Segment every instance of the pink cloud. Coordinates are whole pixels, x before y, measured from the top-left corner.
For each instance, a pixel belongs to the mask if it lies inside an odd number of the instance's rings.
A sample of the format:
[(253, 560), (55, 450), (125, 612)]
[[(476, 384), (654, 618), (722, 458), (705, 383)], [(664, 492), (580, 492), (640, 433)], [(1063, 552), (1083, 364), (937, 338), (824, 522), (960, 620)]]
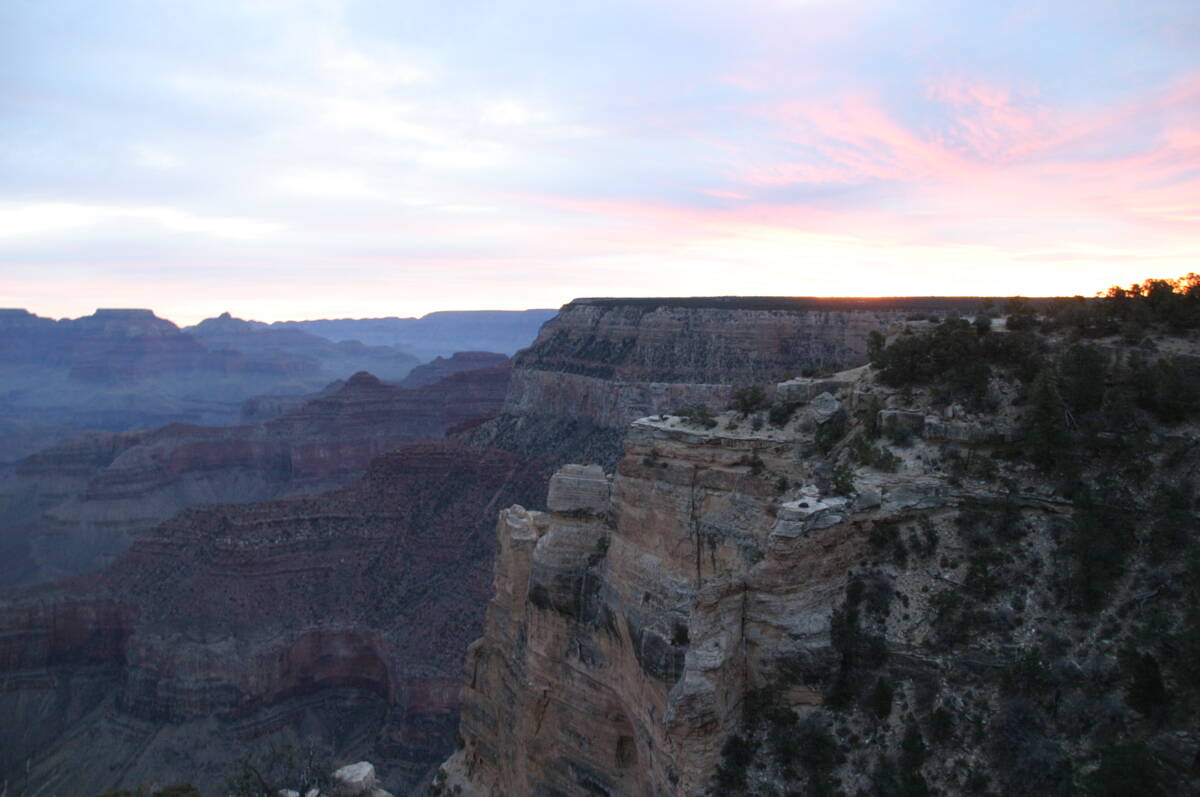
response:
[[(824, 286), (828, 293), (885, 293), (923, 284), (926, 291), (959, 291), (1086, 292), (1139, 279), (1148, 268), (1187, 271), (1200, 253), (1200, 73), (1105, 108), (1058, 108), (1031, 91), (978, 80), (948, 79), (929, 85), (926, 97), (939, 123), (902, 119), (869, 93), (850, 93), (826, 102), (799, 100), (754, 106), (755, 118), (766, 124), (773, 146), (726, 137), (702, 139), (708, 150), (724, 157), (728, 182), (687, 189), (728, 202), (696, 207), (684, 202), (521, 194), (493, 197), (495, 204), (523, 209), (543, 221), (536, 256), (571, 258), (582, 249), (601, 259), (635, 251), (667, 272), (667, 263), (719, 260), (749, 274), (763, 262), (783, 272), (812, 257)], [(787, 191), (826, 185), (839, 186), (837, 191)], [(890, 275), (863, 282), (863, 274)]]
[(1053, 145), (1062, 136), (1061, 121), (1054, 119), (1049, 109), (1028, 97), (1015, 97), (1008, 88), (984, 81), (949, 78), (933, 82), (927, 88), (927, 97), (946, 107), (950, 130), (950, 135), (939, 143), (982, 160), (1005, 161), (1030, 155)]
[(753, 167), (740, 178), (751, 185), (778, 185), (799, 182), (855, 183), (871, 180), (914, 180), (935, 177), (948, 171), (960, 171), (968, 166), (960, 155), (936, 141), (925, 140), (896, 121), (866, 95), (848, 95), (835, 104), (795, 102), (759, 109), (759, 113), (784, 127), (781, 137), (791, 144), (812, 149), (822, 157), (817, 163), (808, 160), (763, 164)]
[[(1159, 227), (1194, 223), (1200, 212), (1200, 74), (1193, 74), (1156, 92), (1105, 109), (1086, 111), (1049, 107), (1032, 92), (1015, 92), (999, 84), (955, 78), (932, 82), (926, 92), (943, 124), (925, 129), (902, 123), (869, 94), (848, 94), (833, 102), (795, 101), (755, 108), (756, 113), (774, 124), (777, 138), (803, 157), (764, 160), (748, 147), (733, 162), (733, 181), (756, 186), (889, 183), (907, 188), (906, 216), (923, 209), (942, 223), (958, 214), (964, 223), (974, 218), (1023, 218), (1050, 213), (1084, 214)], [(1094, 154), (1117, 151), (1123, 144), (1125, 155)]]

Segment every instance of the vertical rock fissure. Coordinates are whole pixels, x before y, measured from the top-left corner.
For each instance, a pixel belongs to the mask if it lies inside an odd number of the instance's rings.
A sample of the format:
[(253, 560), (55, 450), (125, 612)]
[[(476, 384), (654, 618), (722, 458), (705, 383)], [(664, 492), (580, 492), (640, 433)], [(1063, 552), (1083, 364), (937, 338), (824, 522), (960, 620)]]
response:
[(694, 542), (696, 578), (696, 589), (698, 590), (702, 587), (701, 578), (702, 556), (698, 503), (697, 498), (697, 476), (700, 469), (693, 464), (691, 474), (689, 516)]
[(541, 729), (550, 700), (548, 690), (543, 690), (536, 705), (535, 712), (535, 727), (532, 736), (537, 737), (540, 733)]
[(748, 587), (744, 578), (742, 584), (738, 645), (741, 659), (741, 667), (742, 695), (749, 695), (751, 686), (751, 680), (748, 663), (748, 655), (746, 641), (746, 625), (748, 594)]

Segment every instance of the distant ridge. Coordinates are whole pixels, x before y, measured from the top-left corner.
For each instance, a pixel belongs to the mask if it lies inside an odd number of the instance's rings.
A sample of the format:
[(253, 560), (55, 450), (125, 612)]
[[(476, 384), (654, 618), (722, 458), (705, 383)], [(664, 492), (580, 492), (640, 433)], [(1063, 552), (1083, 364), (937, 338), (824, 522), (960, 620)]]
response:
[(530, 345), (543, 324), (559, 312), (556, 308), (506, 311), (483, 310), (475, 311), (437, 311), (418, 318), (320, 319), (316, 320), (277, 322), (271, 325), (273, 329), (286, 328), (300, 329), (333, 341), (358, 340), (366, 344), (397, 346), (414, 353), (422, 360), (432, 360), (438, 357), (450, 358), (457, 351), (484, 351), (497, 352), (507, 356)]
[[(1010, 297), (965, 296), (961, 297), (933, 296), (903, 297), (782, 297), (760, 296), (714, 296), (710, 297), (643, 297), (631, 298), (609, 297), (577, 298), (567, 305), (625, 306), (640, 307), (671, 307), (701, 309), (792, 310), (826, 309), (831, 310), (910, 310), (941, 311), (960, 309), (977, 309), (980, 303), (989, 300), (1000, 306)], [(1026, 299), (1035, 306), (1051, 302), (1056, 297), (1039, 297)]]

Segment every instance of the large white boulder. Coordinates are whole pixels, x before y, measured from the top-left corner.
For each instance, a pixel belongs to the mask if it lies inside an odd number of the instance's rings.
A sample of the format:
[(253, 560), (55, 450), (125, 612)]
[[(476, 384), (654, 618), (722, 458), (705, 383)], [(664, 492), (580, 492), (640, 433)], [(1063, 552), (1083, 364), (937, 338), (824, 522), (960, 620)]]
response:
[(356, 797), (392, 797), (390, 793), (380, 788), (375, 769), (371, 762), (362, 761), (339, 768), (332, 774), (335, 782), (335, 792), (340, 794), (344, 793)]

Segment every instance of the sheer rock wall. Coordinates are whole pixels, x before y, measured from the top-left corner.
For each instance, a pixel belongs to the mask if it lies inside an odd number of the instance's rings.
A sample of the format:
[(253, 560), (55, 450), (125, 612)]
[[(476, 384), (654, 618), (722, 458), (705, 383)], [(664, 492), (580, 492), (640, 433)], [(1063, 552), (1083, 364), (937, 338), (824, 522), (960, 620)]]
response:
[[(804, 456), (818, 415), (812, 408), (801, 412), (790, 430), (703, 431), (672, 420), (642, 419), (631, 426), (608, 505), (564, 506), (571, 511), (529, 512), (518, 506), (502, 511), (497, 529), (496, 594), (489, 606), (484, 636), (469, 649), (460, 729), (466, 745), (445, 767), (449, 781), (469, 794), (699, 794), (710, 778), (725, 738), (738, 724), (745, 695), (781, 655), (827, 656), (829, 614), (843, 591), (845, 575), (863, 551), (862, 517), (852, 517), (844, 499), (816, 499), (815, 491), (782, 493), (776, 480), (782, 473), (795, 484), (811, 484), (816, 477)], [(577, 481), (580, 469), (568, 465), (555, 481)]]
[(581, 299), (568, 304), (543, 327), (535, 343), (514, 358), (514, 374), (503, 412), (513, 415), (548, 415), (581, 419), (601, 427), (620, 429), (635, 419), (702, 402), (723, 409), (735, 387), (754, 384), (772, 384), (806, 373), (857, 366), (866, 361), (868, 334), (883, 331), (917, 309), (935, 313), (961, 312), (973, 306), (966, 300), (761, 300), (747, 299), (667, 300), (615, 300)]

